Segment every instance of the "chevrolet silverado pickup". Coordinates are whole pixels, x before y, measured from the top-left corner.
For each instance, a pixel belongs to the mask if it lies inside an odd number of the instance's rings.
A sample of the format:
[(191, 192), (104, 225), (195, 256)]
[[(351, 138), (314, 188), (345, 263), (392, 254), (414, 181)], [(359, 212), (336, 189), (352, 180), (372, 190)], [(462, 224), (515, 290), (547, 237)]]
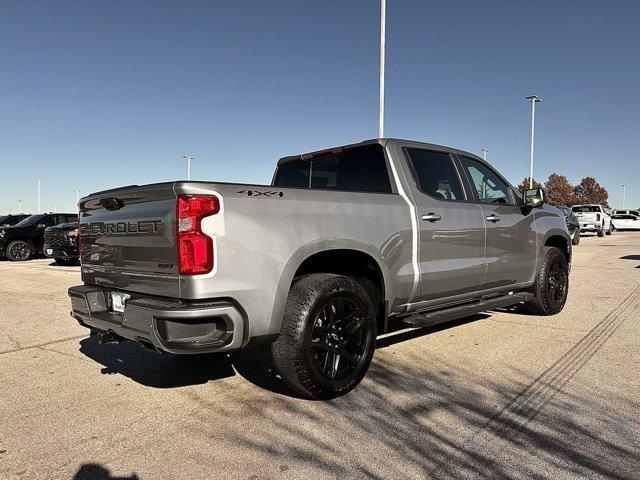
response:
[(279, 159), (271, 185), (184, 181), (125, 187), (96, 193), (80, 199), (80, 258), (83, 284), (69, 289), (73, 318), (96, 334), (99, 343), (132, 340), (153, 350), (175, 354), (228, 351), (269, 343), (277, 372), (289, 387), (310, 398), (331, 398), (348, 392), (362, 380), (373, 358), (376, 336), (392, 329), (429, 326), (483, 311), (514, 305), (534, 314), (551, 315), (562, 310), (568, 294), (571, 240), (561, 211), (544, 203), (544, 190), (518, 191), (485, 161), (471, 153), (438, 145), (395, 139), (378, 139)]
[(66, 223), (49, 227), (45, 230), (43, 250), (44, 255), (54, 259), (55, 263), (62, 266), (70, 266), (77, 265), (79, 261), (78, 248), (78, 222)]
[(47, 227), (69, 222), (77, 222), (78, 214), (52, 213), (27, 216), (21, 221), (11, 226), (0, 227), (0, 257), (5, 257), (11, 261), (25, 261), (42, 252), (43, 248), (44, 238), (45, 231)]
[(611, 235), (613, 228), (611, 221), (611, 216), (607, 213), (602, 205), (596, 204), (590, 205), (575, 205), (572, 207), (572, 211), (578, 219), (581, 231), (594, 232), (596, 233), (598, 237), (604, 237), (605, 235)]

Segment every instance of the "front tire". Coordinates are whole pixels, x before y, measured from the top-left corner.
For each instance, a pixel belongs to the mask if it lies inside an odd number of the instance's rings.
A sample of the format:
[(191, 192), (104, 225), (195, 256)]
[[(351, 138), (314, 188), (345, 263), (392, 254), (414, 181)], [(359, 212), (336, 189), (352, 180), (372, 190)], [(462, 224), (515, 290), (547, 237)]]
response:
[(580, 230), (577, 228), (576, 228), (573, 233), (572, 237), (571, 238), (572, 245), (578, 245), (580, 242)]
[(611, 235), (613, 231), (613, 225), (611, 222), (607, 231), (606, 230), (606, 235)]
[(544, 316), (557, 314), (562, 310), (566, 302), (569, 285), (569, 270), (567, 261), (562, 251), (556, 247), (545, 247), (542, 260), (532, 292), (534, 293), (534, 298), (525, 303), (525, 310), (527, 313)]
[(370, 296), (360, 283), (349, 277), (332, 274), (311, 274), (302, 278), (292, 286), (286, 303), (280, 335), (272, 345), (272, 353), (276, 369), (286, 386), (307, 397), (317, 399), (329, 399), (345, 394), (358, 385), (368, 370), (375, 349), (376, 329), (375, 310)]
[(30, 259), (33, 254), (33, 250), (31, 246), (27, 241), (17, 240), (10, 243), (7, 247), (6, 252), (6, 256), (8, 260), (13, 261), (25, 261)]

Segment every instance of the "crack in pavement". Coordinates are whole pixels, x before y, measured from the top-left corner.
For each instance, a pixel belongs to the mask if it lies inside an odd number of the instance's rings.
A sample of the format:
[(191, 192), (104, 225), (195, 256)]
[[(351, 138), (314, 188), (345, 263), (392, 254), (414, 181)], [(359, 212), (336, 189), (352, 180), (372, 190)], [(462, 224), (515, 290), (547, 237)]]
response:
[(9, 353), (13, 353), (31, 349), (38, 349), (42, 347), (55, 344), (63, 343), (67, 341), (76, 340), (82, 338), (84, 338), (88, 335), (79, 335), (51, 341), (38, 344), (34, 345), (30, 345), (18, 348), (0, 351), (0, 355)]

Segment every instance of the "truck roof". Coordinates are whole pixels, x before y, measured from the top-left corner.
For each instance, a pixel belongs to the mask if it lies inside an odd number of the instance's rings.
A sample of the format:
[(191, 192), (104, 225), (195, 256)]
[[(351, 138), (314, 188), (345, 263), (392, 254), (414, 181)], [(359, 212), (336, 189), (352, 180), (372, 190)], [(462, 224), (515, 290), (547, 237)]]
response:
[(476, 154), (451, 147), (423, 142), (403, 139), (385, 137), (365, 140), (361, 142), (352, 144), (328, 148), (320, 150), (297, 155), (283, 157), (278, 160), (278, 166), (295, 161), (304, 160), (308, 160), (315, 157), (326, 156), (332, 154), (336, 154), (349, 149), (378, 144), (384, 146), (392, 144), (401, 144), (405, 146), (423, 148), (427, 149), (459, 154), (471, 157), (475, 159), (482, 160)]

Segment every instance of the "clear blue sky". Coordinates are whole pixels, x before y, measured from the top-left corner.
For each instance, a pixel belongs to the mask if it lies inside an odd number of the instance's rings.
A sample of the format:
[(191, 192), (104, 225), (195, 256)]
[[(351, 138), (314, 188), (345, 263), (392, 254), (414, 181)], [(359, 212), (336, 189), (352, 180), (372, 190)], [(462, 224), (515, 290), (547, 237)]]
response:
[[(76, 187), (83, 193), (122, 185), (185, 178), (186, 166), (180, 155), (188, 153), (199, 157), (193, 164), (194, 179), (269, 183), (277, 157), (377, 137), (377, 115), (379, 7), (377, 0), (269, 1), (12, 1), (2, 1), (0, 32), (0, 212), (16, 209), (16, 200), (22, 198), (25, 211), (35, 209), (36, 193), (34, 178), (42, 176), (44, 209), (74, 210)], [(640, 169), (637, 150), (640, 113), (640, 1), (470, 1), (387, 0), (387, 135), (450, 145), (479, 153), (482, 147), (489, 147), (489, 160), (516, 184), (528, 167), (520, 162), (520, 136), (524, 163), (528, 162), (530, 105), (523, 96), (538, 92), (545, 100), (538, 107), (535, 177), (543, 180), (554, 170), (575, 181), (589, 174), (609, 188), (611, 205), (620, 206), (623, 182), (628, 184), (628, 206), (640, 207)]]

